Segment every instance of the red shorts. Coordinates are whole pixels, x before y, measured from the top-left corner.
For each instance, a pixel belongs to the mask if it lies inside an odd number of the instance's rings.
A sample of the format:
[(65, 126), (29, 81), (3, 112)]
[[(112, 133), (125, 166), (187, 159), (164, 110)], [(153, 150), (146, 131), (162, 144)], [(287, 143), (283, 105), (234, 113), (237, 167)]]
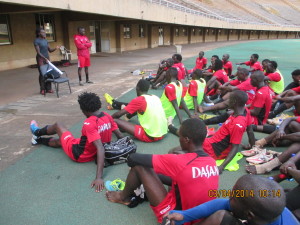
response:
[(64, 151), (66, 155), (74, 161), (79, 162), (79, 161), (75, 159), (73, 155), (72, 148), (73, 144), (77, 144), (79, 143), (79, 139), (74, 138), (74, 137), (70, 131), (67, 131), (63, 133), (60, 139), (61, 144)]
[(158, 222), (161, 223), (163, 219), (163, 215), (164, 215), (168, 212), (174, 209), (175, 209), (176, 205), (176, 200), (175, 195), (171, 190), (166, 196), (162, 202), (159, 205), (155, 206), (156, 207), (150, 205), (156, 217)]
[(153, 142), (158, 141), (163, 139), (163, 137), (154, 137), (152, 138), (147, 135), (142, 126), (138, 125), (135, 125), (135, 129), (134, 134), (135, 138), (136, 138), (141, 141), (146, 142)]
[(206, 138), (202, 146), (203, 146), (204, 151), (212, 157), (213, 159), (218, 160), (225, 159), (229, 153), (231, 148), (232, 147), (229, 147), (222, 152), (219, 156), (216, 155), (211, 143), (207, 140), (210, 138)]
[(89, 67), (90, 65), (90, 57), (88, 57), (78, 56), (78, 67), (80, 68)]

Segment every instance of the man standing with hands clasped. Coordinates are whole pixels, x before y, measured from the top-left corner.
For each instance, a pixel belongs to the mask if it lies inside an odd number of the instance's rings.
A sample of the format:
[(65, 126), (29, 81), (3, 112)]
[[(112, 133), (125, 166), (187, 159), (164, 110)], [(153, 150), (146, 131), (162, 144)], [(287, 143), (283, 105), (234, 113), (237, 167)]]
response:
[(82, 86), (83, 86), (81, 75), (82, 68), (85, 68), (86, 79), (86, 83), (93, 83), (93, 82), (89, 80), (88, 68), (90, 65), (90, 54), (89, 49), (92, 45), (92, 44), (85, 34), (85, 28), (81, 27), (78, 27), (78, 34), (74, 35), (74, 41), (77, 48), (78, 64), (78, 69), (79, 85)]

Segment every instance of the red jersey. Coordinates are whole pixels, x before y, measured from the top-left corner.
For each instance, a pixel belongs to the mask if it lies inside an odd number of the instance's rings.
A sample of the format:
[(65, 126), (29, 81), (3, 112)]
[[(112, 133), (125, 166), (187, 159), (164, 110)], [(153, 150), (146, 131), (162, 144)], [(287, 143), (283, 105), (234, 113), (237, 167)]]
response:
[(220, 83), (223, 84), (227, 82), (229, 81), (227, 80), (229, 80), (227, 75), (225, 71), (222, 69), (220, 70), (219, 70), (215, 72), (214, 72), (213, 76), (215, 76)]
[(196, 59), (194, 70), (198, 69), (202, 70), (203, 69), (206, 64), (207, 66), (207, 58), (203, 57), (200, 59), (198, 56)]
[(251, 62), (251, 61), (247, 61), (243, 63), (246, 65), (251, 67), (249, 68), (252, 68), (254, 71), (257, 70), (263, 71), (263, 69), (259, 61), (258, 61), (254, 63)]
[(291, 89), (294, 91), (299, 94), (300, 94), (300, 85), (299, 87), (293, 88)]
[(197, 97), (198, 95), (198, 85), (196, 81), (195, 80), (191, 80), (188, 88), (188, 92), (190, 95), (191, 96)]
[(74, 36), (74, 42), (77, 48), (77, 55), (80, 56), (84, 57), (88, 57), (90, 56), (89, 49), (92, 45), (92, 44), (86, 36), (77, 34), (75, 35)]
[(252, 86), (251, 84), (251, 80), (249, 77), (248, 79), (243, 82), (242, 82), (236, 86), (239, 90), (246, 92), (248, 96), (248, 101), (246, 103), (247, 105), (252, 103), (253, 99), (254, 99), (256, 90), (256, 87)]
[(225, 64), (224, 61), (222, 61), (223, 63), (223, 67), (227, 75), (228, 75), (229, 69), (232, 73), (233, 68), (232, 63), (233, 62), (227, 61)]
[[(168, 98), (170, 102), (177, 99), (176, 94), (176, 89), (174, 85), (170, 83), (171, 84), (168, 84), (165, 88), (165, 94), (167, 98)], [(186, 92), (182, 91), (182, 98), (183, 98)]]
[(179, 191), (180, 195), (182, 210), (188, 209), (213, 199), (208, 194), (210, 189), (218, 189), (219, 172), (214, 159), (208, 156), (206, 157), (200, 157), (195, 153), (187, 153), (185, 154), (177, 154), (153, 155), (152, 161), (153, 163), (153, 168), (156, 173), (171, 177), (172, 181), (172, 188), (170, 192), (173, 196), (172, 200), (174, 204), (169, 205), (176, 205), (176, 201), (175, 188), (177, 187)]
[(255, 108), (255, 107), (260, 108), (262, 109), (257, 117), (252, 116), (253, 120), (253, 124), (258, 125), (263, 125), (267, 122), (266, 121), (268, 118), (272, 103), (272, 93), (269, 87), (268, 86), (264, 86), (261, 88), (256, 90), (255, 96), (249, 109), (251, 110)]
[(237, 79), (234, 80), (232, 80), (228, 83), (232, 86), (236, 86), (242, 83), (243, 82)]
[(266, 72), (265, 76), (269, 77), (270, 81), (280, 82), (279, 81), (281, 80), (281, 77), (279, 73), (277, 72), (273, 72), (275, 73), (269, 73), (267, 74)]
[(116, 124), (111, 116), (105, 112), (101, 112), (100, 116), (91, 116), (84, 121), (81, 133), (82, 133), (81, 138), (76, 139), (77, 144), (73, 144), (72, 150), (78, 153), (82, 162), (87, 162), (93, 160), (96, 156), (97, 150), (93, 142), (100, 139), (102, 143), (107, 143), (111, 142), (112, 132), (118, 128), (117, 124)]
[(247, 108), (245, 111), (243, 115), (239, 115), (235, 117), (233, 114), (227, 119), (212, 137), (208, 138), (206, 138), (203, 145), (204, 149), (204, 150), (208, 152), (205, 147), (205, 146), (210, 145), (213, 149), (215, 155), (217, 159), (222, 159), (226, 158), (230, 151), (232, 147), (232, 144), (240, 144), (242, 140), (244, 132), (246, 131), (246, 129), (251, 123), (252, 122), (250, 112)]
[(178, 74), (177, 79), (180, 80), (185, 79), (185, 68), (183, 64), (181, 63), (176, 63), (178, 64), (174, 64), (172, 67), (176, 68), (178, 72)]
[(143, 114), (145, 111), (147, 107), (147, 103), (144, 96), (139, 96), (130, 101), (128, 105), (124, 108), (128, 113), (132, 114), (136, 112), (141, 113), (139, 114)]

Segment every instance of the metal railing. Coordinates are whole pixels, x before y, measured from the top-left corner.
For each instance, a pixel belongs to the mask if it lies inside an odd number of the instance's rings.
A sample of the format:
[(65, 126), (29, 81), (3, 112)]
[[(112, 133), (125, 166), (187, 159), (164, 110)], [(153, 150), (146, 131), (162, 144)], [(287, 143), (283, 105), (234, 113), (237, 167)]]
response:
[[(169, 8), (187, 13), (196, 15), (204, 17), (221, 21), (224, 21), (230, 23), (247, 24), (260, 25), (276, 27), (294, 27), (299, 28), (300, 26), (293, 25), (279, 24), (273, 24), (261, 22), (248, 21), (224, 17), (213, 12), (205, 8), (205, 12), (206, 11), (210, 13), (207, 13), (199, 11), (186, 7), (182, 5), (178, 4), (165, 0), (145, 0), (151, 3), (158, 4)], [(204, 10), (204, 7), (200, 7), (203, 8)]]

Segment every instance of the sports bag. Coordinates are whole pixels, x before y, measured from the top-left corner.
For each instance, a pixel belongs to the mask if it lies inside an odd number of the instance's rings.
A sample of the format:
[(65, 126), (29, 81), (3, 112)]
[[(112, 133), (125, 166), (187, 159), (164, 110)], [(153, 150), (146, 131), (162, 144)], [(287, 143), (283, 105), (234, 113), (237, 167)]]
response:
[(129, 154), (137, 152), (136, 151), (137, 147), (133, 140), (128, 136), (125, 137), (120, 139), (116, 141), (110, 143), (106, 143), (103, 145), (105, 150), (105, 167), (112, 165), (123, 163), (127, 161), (127, 158)]

